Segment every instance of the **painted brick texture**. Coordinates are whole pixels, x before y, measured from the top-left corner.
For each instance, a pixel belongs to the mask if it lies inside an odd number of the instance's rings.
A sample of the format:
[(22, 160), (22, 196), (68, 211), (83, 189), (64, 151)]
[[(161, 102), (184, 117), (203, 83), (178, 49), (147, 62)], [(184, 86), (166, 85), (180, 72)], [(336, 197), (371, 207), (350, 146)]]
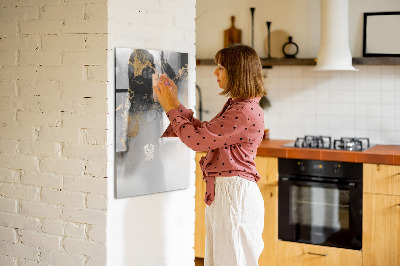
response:
[(107, 162), (106, 120), (107, 114), (107, 49), (108, 45), (107, 22), (108, 13), (106, 0), (1, 0), (0, 4), (0, 192), (0, 265), (106, 265), (107, 172), (105, 166)]

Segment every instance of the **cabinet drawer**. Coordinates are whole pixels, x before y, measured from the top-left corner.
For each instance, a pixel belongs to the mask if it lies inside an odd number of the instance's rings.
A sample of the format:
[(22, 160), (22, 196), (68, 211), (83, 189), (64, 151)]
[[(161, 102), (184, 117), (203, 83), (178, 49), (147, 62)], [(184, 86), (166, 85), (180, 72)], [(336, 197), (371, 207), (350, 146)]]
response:
[(364, 193), (371, 193), (391, 195), (400, 195), (400, 166), (394, 165), (372, 164), (363, 164), (363, 187)]
[(278, 159), (273, 157), (256, 156), (255, 161), (257, 171), (261, 177), (259, 181), (258, 180), (258, 184), (265, 185), (277, 185), (278, 181)]
[(400, 196), (373, 194), (364, 194), (363, 201), (364, 206), (363, 217), (363, 266), (387, 265), (394, 266), (400, 266)]
[(279, 266), (323, 266), (358, 266), (362, 266), (362, 251), (344, 249), (298, 243), (283, 241), (278, 241), (277, 264)]

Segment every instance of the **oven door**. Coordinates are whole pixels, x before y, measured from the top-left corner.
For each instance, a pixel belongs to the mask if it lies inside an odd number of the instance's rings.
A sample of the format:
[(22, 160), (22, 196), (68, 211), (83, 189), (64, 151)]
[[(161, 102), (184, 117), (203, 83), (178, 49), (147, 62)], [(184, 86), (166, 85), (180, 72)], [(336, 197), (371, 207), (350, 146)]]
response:
[(327, 181), (312, 177), (284, 177), (280, 176), (279, 184), (278, 223), (278, 238), (282, 240), (328, 246), (360, 250), (362, 246), (362, 181), (356, 182), (345, 182), (332, 179)]

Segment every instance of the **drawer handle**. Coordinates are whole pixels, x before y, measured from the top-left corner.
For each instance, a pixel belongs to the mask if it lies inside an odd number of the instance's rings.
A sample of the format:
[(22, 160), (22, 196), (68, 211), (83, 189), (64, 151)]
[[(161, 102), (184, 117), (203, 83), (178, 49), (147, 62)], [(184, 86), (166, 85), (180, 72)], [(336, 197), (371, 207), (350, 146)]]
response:
[(308, 254), (313, 255), (324, 256), (328, 256), (328, 254), (322, 254), (318, 253), (308, 252)]

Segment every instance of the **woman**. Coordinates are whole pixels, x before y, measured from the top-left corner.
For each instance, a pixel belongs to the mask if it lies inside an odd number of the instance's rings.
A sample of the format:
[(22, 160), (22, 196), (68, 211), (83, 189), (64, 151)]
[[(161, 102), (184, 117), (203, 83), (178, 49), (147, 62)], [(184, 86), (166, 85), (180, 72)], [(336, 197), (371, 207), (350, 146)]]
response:
[(221, 111), (209, 122), (202, 122), (193, 117), (193, 111), (187, 109), (180, 104), (177, 98), (177, 87), (169, 78), (162, 77), (159, 82), (154, 88), (162, 107), (165, 111), (171, 123), (162, 137), (169, 137), (178, 136), (186, 146), (196, 151), (208, 151), (206, 156), (201, 159), (200, 164), (206, 184), (206, 241), (205, 264), (219, 266), (223, 265), (234, 266), (258, 265), (258, 259), (263, 249), (262, 235), (264, 220), (264, 208), (263, 199), (256, 182), (260, 179), (254, 161), (258, 147), (262, 140), (264, 131), (264, 120), (263, 111), (258, 104), (260, 97), (266, 94), (263, 84), (262, 68), (259, 58), (253, 49), (244, 45), (237, 45), (219, 50), (215, 56), (215, 61), (218, 65), (214, 73), (222, 90), (220, 94), (230, 97)]

